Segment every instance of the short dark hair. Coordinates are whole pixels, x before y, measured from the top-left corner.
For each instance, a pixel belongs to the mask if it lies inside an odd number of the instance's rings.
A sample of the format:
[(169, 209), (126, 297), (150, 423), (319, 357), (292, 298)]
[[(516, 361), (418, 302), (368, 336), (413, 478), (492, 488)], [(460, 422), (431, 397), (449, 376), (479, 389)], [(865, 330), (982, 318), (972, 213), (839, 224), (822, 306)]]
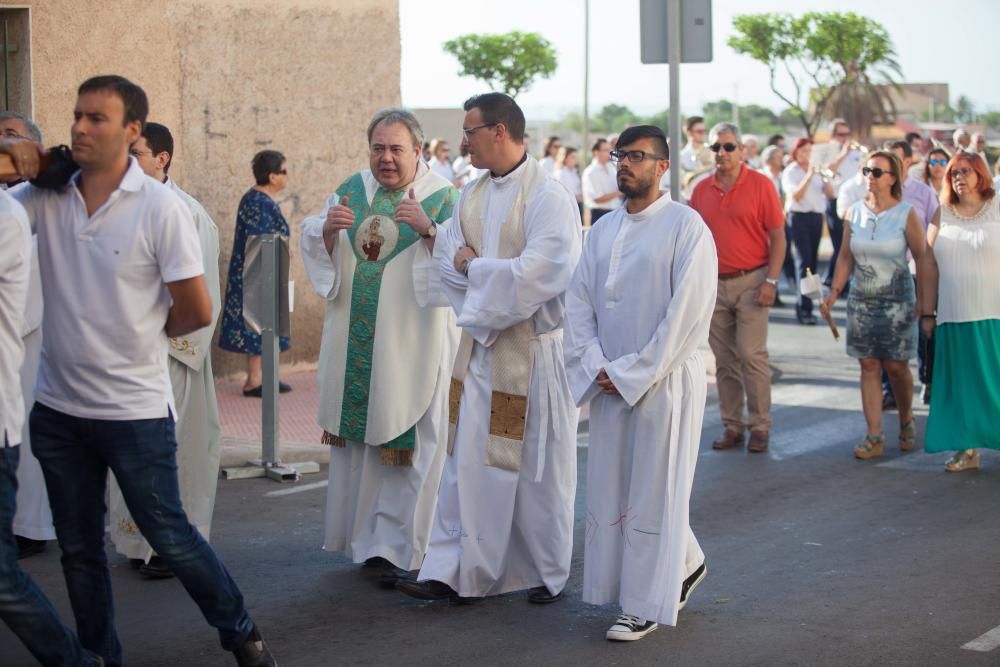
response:
[(773, 134), (768, 140), (767, 145), (777, 145), (779, 142), (784, 140), (786, 138), (781, 134)]
[(888, 150), (893, 150), (898, 149), (902, 151), (903, 155), (907, 158), (913, 158), (913, 151), (909, 142), (902, 140), (894, 140), (896, 141), (886, 142), (885, 147)]
[(607, 143), (606, 139), (602, 137), (598, 137), (593, 144), (591, 148), (591, 152), (600, 150), (602, 144)]
[(704, 124), (704, 118), (700, 116), (691, 116), (686, 119), (685, 123), (685, 127), (687, 131), (691, 131), (695, 125), (700, 123)]
[(252, 168), (255, 179), (257, 185), (268, 185), (270, 181), (268, 176), (280, 172), (281, 166), (286, 160), (285, 156), (280, 152), (275, 150), (262, 150), (255, 155), (252, 161)]
[(496, 91), (473, 96), (466, 100), (463, 106), (464, 110), (468, 112), (475, 108), (479, 109), (484, 123), (491, 124), (504, 124), (508, 134), (513, 141), (523, 141), (525, 130), (525, 118), (523, 112), (511, 96)]
[(916, 139), (924, 140), (921, 134), (917, 132), (908, 132), (905, 136), (905, 141), (909, 143)]
[(154, 156), (158, 155), (163, 152), (168, 153), (168, 161), (164, 167), (164, 173), (168, 173), (172, 160), (174, 149), (174, 140), (168, 128), (161, 124), (153, 122), (147, 122), (144, 127), (141, 135), (146, 141)]
[(78, 96), (88, 93), (103, 91), (110, 92), (120, 97), (124, 107), (124, 125), (138, 120), (141, 127), (145, 125), (149, 109), (148, 99), (143, 89), (126, 78), (116, 75), (101, 75), (90, 78), (81, 84), (77, 92)]
[(639, 125), (627, 128), (620, 135), (616, 145), (616, 149), (633, 143), (638, 140), (647, 138), (652, 139), (657, 152), (665, 159), (669, 159), (669, 146), (664, 133), (660, 128), (652, 125)]

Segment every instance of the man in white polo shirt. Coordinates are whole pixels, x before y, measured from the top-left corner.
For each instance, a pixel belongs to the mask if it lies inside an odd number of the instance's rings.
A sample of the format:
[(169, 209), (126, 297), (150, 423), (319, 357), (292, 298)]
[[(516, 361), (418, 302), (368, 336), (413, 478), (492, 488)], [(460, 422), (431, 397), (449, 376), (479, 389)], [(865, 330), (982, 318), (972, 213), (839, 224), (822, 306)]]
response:
[[(82, 645), (113, 665), (122, 665), (122, 650), (116, 634), (110, 578), (104, 547), (106, 472), (112, 471), (138, 528), (183, 584), (210, 624), (218, 629), (223, 648), (233, 652), (239, 665), (274, 665), (274, 661), (246, 610), (240, 591), (210, 546), (190, 523), (181, 505), (178, 487), (173, 397), (167, 367), (168, 338), (192, 332), (211, 323), (211, 301), (206, 286), (197, 232), (187, 206), (175, 193), (146, 175), (127, 151), (140, 135), (149, 108), (144, 90), (120, 76), (99, 76), (79, 86), (71, 135), (73, 159), (81, 166), (61, 191), (28, 186), (13, 193), (25, 208), (38, 236), (39, 261), (45, 305), (41, 362), (30, 420), (33, 447), (45, 475), (69, 595)], [(12, 155), (21, 178), (37, 172), (38, 145), (20, 142), (0, 145), (0, 151)]]
[(593, 160), (584, 171), (582, 175), (582, 192), (585, 205), (591, 210), (591, 225), (596, 224), (600, 217), (621, 206), (622, 202), (622, 194), (618, 190), (616, 169), (610, 162), (611, 143), (599, 137), (592, 147)]

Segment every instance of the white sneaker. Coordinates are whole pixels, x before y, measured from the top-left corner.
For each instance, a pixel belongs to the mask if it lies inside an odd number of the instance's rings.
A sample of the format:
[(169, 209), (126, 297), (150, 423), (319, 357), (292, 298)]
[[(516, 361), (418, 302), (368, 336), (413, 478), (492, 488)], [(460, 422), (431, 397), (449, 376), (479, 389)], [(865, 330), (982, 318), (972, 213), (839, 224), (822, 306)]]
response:
[(707, 573), (707, 566), (703, 563), (683, 583), (678, 610), (683, 610), (687, 603), (691, 593), (704, 579)]
[(620, 641), (635, 641), (641, 639), (658, 628), (658, 624), (652, 621), (648, 621), (643, 624), (640, 623), (640, 619), (635, 616), (627, 614), (622, 614), (618, 618), (614, 625), (607, 631), (606, 636), (607, 640)]

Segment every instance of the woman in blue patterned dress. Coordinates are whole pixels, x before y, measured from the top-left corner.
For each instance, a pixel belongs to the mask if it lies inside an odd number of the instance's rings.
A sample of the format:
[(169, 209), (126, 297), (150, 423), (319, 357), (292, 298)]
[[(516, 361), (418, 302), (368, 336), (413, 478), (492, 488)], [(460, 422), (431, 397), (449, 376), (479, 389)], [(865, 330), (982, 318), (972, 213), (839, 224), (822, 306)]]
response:
[[(243, 314), (243, 278), (246, 242), (249, 236), (274, 233), (278, 233), (287, 238), (289, 234), (289, 228), (274, 198), (281, 191), (287, 187), (288, 179), (285, 157), (279, 151), (265, 150), (254, 155), (252, 167), (256, 185), (246, 192), (239, 205), (222, 318), (222, 327), (219, 342), (221, 349), (247, 355), (247, 376), (243, 389), (244, 396), (262, 396), (261, 345), (261, 336), (247, 328)], [(280, 351), (287, 351), (290, 347), (290, 338), (280, 337)], [(290, 391), (290, 386), (280, 382), (279, 387), (281, 392)]]
[(917, 350), (917, 329), (915, 285), (908, 267), (907, 249), (920, 264), (926, 247), (924, 231), (918, 215), (907, 202), (902, 202), (902, 164), (893, 152), (879, 151), (870, 155), (863, 170), (867, 191), (865, 200), (854, 204), (848, 211), (843, 238), (830, 293), (821, 307), (821, 313), (828, 313), (850, 277), (852, 282), (847, 305), (847, 353), (860, 362), (862, 403), (868, 433), (853, 452), (858, 459), (879, 457), (883, 452), (881, 371), (885, 369), (896, 397), (900, 422), (899, 448), (907, 452), (915, 446), (916, 428), (912, 410), (913, 380), (909, 365)]

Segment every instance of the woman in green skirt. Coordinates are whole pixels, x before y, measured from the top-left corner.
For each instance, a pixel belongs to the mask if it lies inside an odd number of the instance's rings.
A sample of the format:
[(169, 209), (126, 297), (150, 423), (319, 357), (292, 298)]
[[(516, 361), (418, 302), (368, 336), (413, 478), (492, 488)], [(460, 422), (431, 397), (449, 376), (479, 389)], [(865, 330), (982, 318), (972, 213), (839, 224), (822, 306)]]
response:
[(951, 473), (979, 468), (979, 448), (1000, 449), (1000, 433), (995, 426), (1000, 410), (1000, 205), (986, 163), (977, 154), (960, 151), (950, 160), (942, 183), (940, 218), (928, 227), (928, 241), (934, 252), (926, 253), (919, 282), (921, 286), (921, 325), (926, 333), (935, 337), (935, 356), (932, 383), (934, 387), (925, 437), (925, 451), (936, 452), (958, 449), (944, 467)]

